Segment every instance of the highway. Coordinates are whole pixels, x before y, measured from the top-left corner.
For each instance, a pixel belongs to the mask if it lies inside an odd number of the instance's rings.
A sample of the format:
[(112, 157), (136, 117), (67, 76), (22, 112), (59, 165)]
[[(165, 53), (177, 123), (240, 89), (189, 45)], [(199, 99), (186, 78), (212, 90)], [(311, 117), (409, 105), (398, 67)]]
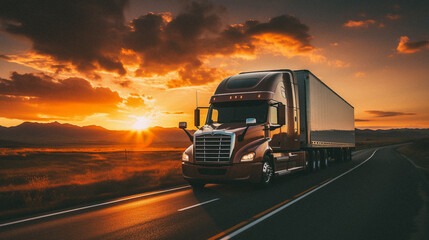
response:
[(144, 194), (55, 213), (30, 219), (22, 219), (12, 222), (0, 223), (0, 239), (231, 239), (401, 239), (429, 239), (429, 184), (418, 168), (391, 147), (363, 150), (353, 153), (353, 161), (334, 165), (310, 174), (298, 174), (281, 177), (269, 188), (259, 189), (249, 184), (219, 185), (211, 184), (201, 191), (193, 191), (188, 185), (170, 190)]

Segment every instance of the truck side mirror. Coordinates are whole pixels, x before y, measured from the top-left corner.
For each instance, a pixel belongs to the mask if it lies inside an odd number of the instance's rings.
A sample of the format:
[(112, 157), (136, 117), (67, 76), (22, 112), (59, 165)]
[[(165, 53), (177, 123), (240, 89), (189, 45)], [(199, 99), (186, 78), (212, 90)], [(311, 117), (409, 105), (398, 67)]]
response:
[(278, 124), (282, 126), (286, 124), (286, 105), (285, 105), (281, 103), (278, 106)]
[(200, 111), (198, 108), (194, 110), (194, 125), (198, 128), (200, 125)]
[(186, 129), (187, 127), (187, 122), (179, 122), (179, 128), (182, 129)]

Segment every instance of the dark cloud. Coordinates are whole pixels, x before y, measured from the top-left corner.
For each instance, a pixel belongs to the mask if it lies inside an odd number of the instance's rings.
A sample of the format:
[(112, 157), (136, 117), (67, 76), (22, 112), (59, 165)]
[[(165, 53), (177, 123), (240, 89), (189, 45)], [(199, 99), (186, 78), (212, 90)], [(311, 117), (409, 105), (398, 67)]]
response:
[(129, 80), (125, 80), (123, 81), (117, 81), (116, 83), (122, 87), (127, 88), (129, 88), (132, 83), (133, 82)]
[(124, 28), (124, 23), (123, 10), (127, 2), (126, 0), (81, 0), (69, 1), (47, 0), (38, 1), (26, 0), (2, 0), (0, 3), (0, 14), (1, 26), (3, 30), (9, 33), (26, 37), (32, 41), (34, 50), (41, 54), (49, 55), (53, 57), (58, 61), (70, 62), (81, 71), (85, 72), (94, 70), (99, 68), (120, 74), (125, 74), (125, 70), (117, 56), (119, 55), (121, 48), (121, 35)]
[(11, 58), (5, 55), (1, 54), (0, 55), (0, 59), (8, 60), (12, 59)]
[(386, 18), (390, 20), (397, 20), (401, 18), (401, 15), (397, 14), (392, 14), (390, 13), (386, 15)]
[(395, 116), (412, 115), (417, 115), (414, 113), (396, 112), (384, 111), (373, 110), (369, 110), (364, 112), (371, 114), (376, 116), (374, 117), (391, 117)]
[(87, 80), (80, 78), (69, 78), (61, 80), (56, 80), (46, 75), (20, 74), (16, 72), (13, 72), (9, 80), (5, 79), (0, 79), (0, 95), (8, 95), (41, 99), (45, 101), (66, 102), (97, 103), (106, 104), (113, 103), (117, 103), (121, 101), (121, 99), (118, 93), (104, 87), (93, 87)]
[[(173, 71), (178, 71), (179, 78), (173, 80), (167, 83), (167, 87), (175, 87), (204, 84), (223, 77), (222, 72), (216, 69), (206, 67), (201, 63), (205, 57), (219, 55), (229, 56), (236, 54), (253, 54), (259, 43), (259, 38), (265, 34), (276, 34), (285, 39), (293, 39), (295, 51), (303, 53), (312, 49), (310, 42), (311, 37), (308, 33), (309, 28), (303, 24), (294, 16), (286, 15), (275, 17), (266, 22), (261, 22), (254, 20), (247, 21), (243, 24), (233, 25), (222, 27), (221, 22), (222, 8), (207, 2), (201, 3), (193, 2), (181, 13), (169, 22), (165, 21), (162, 15), (150, 13), (132, 21), (130, 26), (132, 30), (127, 37), (127, 47), (135, 50), (142, 60), (140, 68), (137, 72), (137, 76), (146, 76), (156, 74), (163, 74)], [(283, 45), (288, 44), (283, 41)]]
[(407, 36), (401, 36), (397, 49), (398, 53), (414, 53), (422, 50), (429, 49), (429, 40), (426, 40), (411, 42)]
[(93, 87), (87, 80), (79, 78), (70, 78), (57, 80), (45, 75), (29, 74), (21, 74), (13, 72), (10, 79), (0, 79), (0, 116), (7, 118), (12, 118), (24, 120), (31, 120), (60, 119), (89, 116), (95, 113), (109, 113), (117, 110), (117, 105), (123, 101), (117, 92), (104, 87)]
[(367, 122), (371, 120), (368, 119), (355, 119), (355, 122)]
[(94, 70), (100, 70), (126, 75), (126, 65), (139, 65), (135, 75), (141, 77), (162, 76), (172, 72), (178, 72), (178, 78), (165, 84), (169, 87), (174, 87), (204, 84), (224, 77), (221, 71), (207, 67), (202, 63), (211, 56), (254, 55), (256, 50), (271, 44), (276, 45), (272, 49), (288, 49), (294, 54), (304, 54), (312, 51), (308, 26), (300, 22), (295, 16), (285, 15), (274, 17), (266, 21), (248, 20), (241, 24), (225, 25), (222, 22), (226, 8), (207, 1), (187, 3), (178, 15), (172, 16), (165, 13), (147, 13), (125, 24), (123, 13), (127, 0), (86, 0), (68, 1), (46, 0), (42, 1), (24, 0), (5, 0), (0, 2), (0, 20), (3, 30), (11, 34), (24, 36), (32, 41), (34, 50), (38, 53), (51, 56), (60, 63), (54, 68), (56, 72), (68, 71), (64, 64), (71, 64), (80, 71), (95, 77)]

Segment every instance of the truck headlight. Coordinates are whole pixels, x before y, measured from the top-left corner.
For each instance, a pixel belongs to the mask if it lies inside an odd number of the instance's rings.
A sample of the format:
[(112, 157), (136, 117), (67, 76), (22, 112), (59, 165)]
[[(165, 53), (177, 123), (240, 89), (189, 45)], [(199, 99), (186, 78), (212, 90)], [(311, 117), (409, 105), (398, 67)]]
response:
[(245, 155), (242, 156), (241, 160), (242, 162), (253, 161), (255, 156), (255, 154), (256, 153), (253, 152), (249, 153)]
[(189, 157), (188, 154), (184, 153), (182, 155), (182, 161), (189, 161)]

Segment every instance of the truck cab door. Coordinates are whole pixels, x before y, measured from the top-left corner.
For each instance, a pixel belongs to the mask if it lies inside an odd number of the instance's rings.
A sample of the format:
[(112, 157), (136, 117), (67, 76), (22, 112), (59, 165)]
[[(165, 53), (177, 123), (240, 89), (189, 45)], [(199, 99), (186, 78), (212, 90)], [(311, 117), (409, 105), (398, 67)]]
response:
[[(284, 144), (284, 139), (285, 141), (287, 135), (285, 126), (280, 126), (278, 123), (278, 115), (279, 113), (277, 105), (270, 105), (269, 112), (269, 126), (270, 128), (274, 128), (276, 129), (270, 131), (271, 137), (270, 146), (273, 150), (275, 152), (280, 152), (283, 150), (282, 147)], [(278, 160), (280, 161), (275, 161), (275, 170), (277, 171), (284, 170), (288, 168), (288, 161), (282, 160)]]

